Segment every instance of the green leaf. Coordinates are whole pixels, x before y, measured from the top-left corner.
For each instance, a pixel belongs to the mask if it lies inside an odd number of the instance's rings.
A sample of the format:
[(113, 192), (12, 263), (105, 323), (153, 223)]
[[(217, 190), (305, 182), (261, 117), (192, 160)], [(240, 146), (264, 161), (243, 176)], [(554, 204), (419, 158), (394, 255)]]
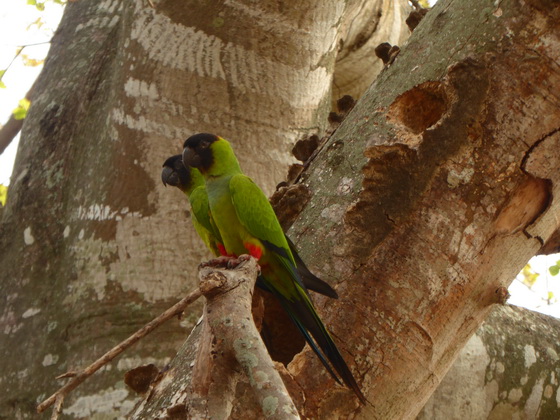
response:
[(554, 298), (554, 293), (552, 291), (548, 291), (547, 295), (547, 299), (550, 303)]
[(6, 88), (6, 86), (2, 80), (3, 77), (6, 71), (5, 68), (4, 70), (0, 70), (0, 88)]
[(19, 103), (18, 107), (13, 110), (13, 114), (15, 119), (17, 120), (21, 120), (25, 118), (30, 105), (30, 101), (25, 98), (24, 98), (19, 101)]
[(7, 199), (7, 197), (8, 187), (3, 185), (4, 184), (0, 184), (0, 204), (1, 206), (5, 206)]
[(559, 274), (560, 270), (560, 266), (557, 261), (557, 265), (554, 265), (549, 267), (549, 271), (552, 276), (555, 276)]
[(527, 285), (528, 287), (532, 287), (538, 279), (539, 275), (538, 273), (534, 272), (529, 264), (525, 264), (527, 265), (522, 269), (521, 273), (523, 276), (523, 283)]
[(21, 57), (24, 65), (26, 66), (35, 67), (43, 64), (44, 63), (44, 59), (37, 59), (31, 58), (27, 55), (25, 54), (21, 54)]

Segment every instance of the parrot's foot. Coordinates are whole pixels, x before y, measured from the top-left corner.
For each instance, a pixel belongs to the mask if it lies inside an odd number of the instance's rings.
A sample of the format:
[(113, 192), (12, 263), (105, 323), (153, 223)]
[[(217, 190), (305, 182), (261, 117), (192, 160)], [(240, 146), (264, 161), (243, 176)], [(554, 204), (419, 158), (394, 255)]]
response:
[(206, 262), (201, 263), (199, 267), (223, 267), (229, 269), (233, 269), (243, 262), (248, 261), (251, 257), (250, 255), (244, 254), (238, 257), (234, 256), (221, 256), (210, 260)]
[(221, 256), (216, 258), (215, 258), (205, 262), (202, 262), (199, 266), (200, 268), (207, 267), (227, 267), (228, 262), (233, 259), (237, 259), (236, 258), (235, 256)]
[(251, 257), (251, 256), (247, 254), (243, 254), (239, 256), (239, 257), (231, 259), (227, 262), (227, 266), (225, 266), (229, 269), (233, 269), (235, 268), (243, 262), (248, 261)]

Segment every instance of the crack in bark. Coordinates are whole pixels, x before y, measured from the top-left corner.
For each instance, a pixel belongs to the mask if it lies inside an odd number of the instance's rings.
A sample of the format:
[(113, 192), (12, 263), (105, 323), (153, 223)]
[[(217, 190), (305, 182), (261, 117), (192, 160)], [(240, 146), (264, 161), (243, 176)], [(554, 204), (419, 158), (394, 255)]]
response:
[(535, 176), (526, 169), (527, 162), (536, 148), (550, 137), (560, 132), (560, 127), (547, 133), (540, 138), (535, 141), (532, 146), (529, 147), (521, 161), (520, 169), (525, 173), (532, 176)]

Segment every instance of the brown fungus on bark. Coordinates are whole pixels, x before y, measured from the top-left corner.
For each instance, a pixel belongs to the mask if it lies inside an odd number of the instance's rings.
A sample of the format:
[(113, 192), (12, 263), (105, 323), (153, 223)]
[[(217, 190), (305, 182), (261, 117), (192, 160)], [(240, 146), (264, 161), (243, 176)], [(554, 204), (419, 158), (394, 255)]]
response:
[(384, 42), (386, 43), (379, 44), (375, 49), (375, 53), (377, 57), (381, 59), (386, 66), (392, 64), (397, 56), (400, 52), (400, 48), (396, 45), (392, 46), (390, 43)]
[(428, 9), (420, 8), (422, 9), (412, 11), (407, 18), (405, 22), (407, 25), (410, 31), (413, 32), (414, 30), (425, 16), (428, 13), (429, 9)]
[(348, 95), (343, 96), (337, 100), (337, 108), (339, 112), (340, 113), (345, 115), (353, 109), (356, 103), (356, 101), (352, 96)]
[(152, 383), (157, 376), (159, 372), (158, 368), (153, 364), (148, 364), (133, 369), (125, 373), (124, 380), (125, 384), (135, 392), (140, 394), (144, 393), (148, 391)]
[(304, 162), (308, 160), (320, 144), (320, 138), (316, 135), (312, 135), (308, 137), (297, 141), (292, 150), (293, 156), (300, 161)]
[(375, 52), (376, 56), (382, 60), (384, 64), (387, 64), (389, 60), (389, 52), (392, 47), (390, 43), (386, 42), (380, 44), (375, 48)]
[(287, 181), (288, 184), (293, 184), (305, 169), (304, 165), (298, 164), (292, 164), (289, 168), (288, 170)]
[(328, 120), (331, 125), (338, 125), (343, 121), (344, 117), (344, 116), (335, 112), (330, 112), (328, 116)]
[(271, 196), (270, 201), (277, 215), (279, 221), (284, 231), (286, 231), (293, 223), (311, 198), (311, 191), (303, 184), (296, 184), (280, 188)]

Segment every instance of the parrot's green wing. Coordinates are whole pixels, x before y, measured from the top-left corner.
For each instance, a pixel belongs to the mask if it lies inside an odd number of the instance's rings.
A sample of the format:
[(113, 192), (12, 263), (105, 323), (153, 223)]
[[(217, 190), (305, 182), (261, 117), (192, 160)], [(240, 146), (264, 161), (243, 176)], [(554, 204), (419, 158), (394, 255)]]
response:
[(361, 401), (365, 403), (365, 398), (361, 392), (352, 374), (331, 337), (314, 308), (308, 292), (301, 279), (284, 233), (268, 200), (262, 191), (251, 179), (244, 175), (234, 175), (229, 182), (230, 192), (233, 204), (239, 220), (245, 229), (262, 243), (268, 252), (258, 261), (270, 265), (268, 270), (262, 269), (262, 278), (265, 288), (276, 296), (330, 374), (340, 383), (339, 379), (329, 364), (328, 360), (340, 375), (345, 383), (356, 392)]
[(233, 175), (229, 183), (230, 192), (233, 204), (239, 220), (249, 233), (264, 243), (269, 244), (278, 254), (287, 259), (295, 266), (295, 263), (284, 233), (270, 204), (267, 198), (259, 187), (248, 177), (242, 174)]
[(196, 230), (199, 235), (216, 256), (221, 254), (218, 248), (218, 243), (222, 243), (222, 239), (218, 230), (216, 227), (211, 214), (206, 189), (204, 185), (196, 188), (190, 193), (189, 198), (191, 209), (193, 223)]

